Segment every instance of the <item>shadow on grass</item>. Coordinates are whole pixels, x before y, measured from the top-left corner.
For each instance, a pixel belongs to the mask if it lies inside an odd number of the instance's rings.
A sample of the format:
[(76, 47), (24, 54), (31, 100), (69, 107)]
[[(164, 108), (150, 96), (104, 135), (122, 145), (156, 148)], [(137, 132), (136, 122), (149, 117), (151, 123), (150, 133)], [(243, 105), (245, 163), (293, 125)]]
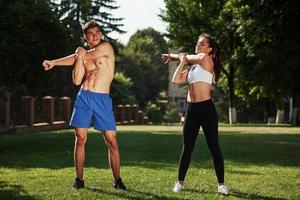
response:
[[(0, 166), (5, 167), (26, 168), (30, 167), (51, 168), (58, 168), (73, 167), (73, 155), (74, 135), (70, 132), (61, 132), (55, 133), (51, 132), (49, 133), (20, 135), (22, 134), (0, 135)], [(256, 134), (234, 133), (220, 133), (220, 142), (224, 157), (226, 161), (245, 164), (264, 165), (272, 164), (283, 166), (300, 166), (300, 160), (297, 158), (300, 153), (300, 135), (294, 134)], [(140, 166), (148, 168), (162, 168), (177, 165), (182, 147), (182, 143), (181, 135), (176, 132), (150, 133), (152, 132), (128, 132), (124, 131), (119, 133), (118, 138), (122, 164), (124, 166)], [(101, 134), (93, 132), (88, 134), (88, 142), (86, 148), (86, 167), (108, 168), (107, 153)], [(203, 168), (207, 167), (211, 167), (211, 157), (202, 133), (199, 136), (193, 153), (192, 164), (199, 165)]]
[(36, 199), (26, 194), (27, 193), (23, 188), (22, 186), (13, 184), (7, 184), (6, 182), (0, 181), (0, 199), (6, 200), (13, 199), (31, 200), (32, 200)]
[(244, 192), (235, 191), (231, 191), (230, 195), (227, 196), (232, 196), (244, 199), (257, 200), (262, 200), (260, 199), (267, 200), (287, 200), (283, 198), (278, 198), (266, 196), (256, 194), (242, 193)]
[[(243, 199), (258, 200), (286, 200), (283, 198), (277, 198), (261, 195), (257, 194), (253, 194), (240, 192), (236, 190), (230, 190), (230, 191), (229, 195), (223, 195), (219, 194), (221, 198), (222, 197), (235, 197)], [(201, 194), (215, 194), (218, 192), (204, 191), (206, 190), (189, 189), (185, 189), (186, 192)]]
[(90, 191), (99, 193), (107, 195), (114, 197), (138, 200), (151, 199), (155, 199), (174, 200), (178, 200), (183, 198), (170, 197), (163, 195), (159, 195), (147, 192), (130, 189), (128, 189), (125, 191), (121, 191), (117, 190), (114, 192), (102, 190), (103, 189), (92, 187), (88, 187), (84, 188)]

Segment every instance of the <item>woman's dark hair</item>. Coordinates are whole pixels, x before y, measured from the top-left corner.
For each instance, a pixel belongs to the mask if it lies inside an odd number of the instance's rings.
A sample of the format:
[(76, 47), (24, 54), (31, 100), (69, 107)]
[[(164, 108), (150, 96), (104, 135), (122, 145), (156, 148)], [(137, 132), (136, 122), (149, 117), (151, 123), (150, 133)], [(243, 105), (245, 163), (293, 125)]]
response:
[(214, 65), (214, 79), (215, 83), (217, 83), (219, 79), (221, 71), (221, 66), (220, 53), (220, 49), (218, 44), (209, 34), (205, 33), (202, 33), (198, 38), (204, 37), (203, 38), (207, 39), (209, 46), (212, 50), (209, 54), (212, 58)]

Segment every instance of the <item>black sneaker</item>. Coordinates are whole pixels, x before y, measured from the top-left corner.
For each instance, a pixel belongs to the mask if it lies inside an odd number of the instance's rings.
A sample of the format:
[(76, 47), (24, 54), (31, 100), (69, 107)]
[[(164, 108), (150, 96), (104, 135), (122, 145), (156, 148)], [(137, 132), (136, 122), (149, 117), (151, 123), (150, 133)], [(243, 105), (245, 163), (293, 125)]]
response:
[(76, 178), (74, 184), (73, 185), (73, 189), (78, 190), (76, 189), (84, 188), (84, 180), (80, 180), (79, 178)]
[(113, 183), (113, 187), (116, 189), (126, 190), (126, 187), (123, 183), (121, 178), (119, 178)]

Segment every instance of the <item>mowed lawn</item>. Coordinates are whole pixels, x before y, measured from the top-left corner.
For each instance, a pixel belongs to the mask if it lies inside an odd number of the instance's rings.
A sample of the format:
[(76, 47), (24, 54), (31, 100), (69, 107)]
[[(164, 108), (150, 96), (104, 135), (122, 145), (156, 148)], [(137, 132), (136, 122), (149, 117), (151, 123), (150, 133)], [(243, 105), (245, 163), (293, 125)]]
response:
[(128, 189), (127, 191), (119, 191), (112, 188), (112, 176), (108, 165), (106, 148), (100, 133), (90, 129), (86, 148), (85, 189), (74, 192), (71, 188), (75, 177), (73, 159), (73, 153), (74, 137), (73, 130), (68, 130), (34, 133), (0, 134), (0, 199), (6, 200), (13, 199), (23, 199), (27, 200), (40, 199), (133, 199), (141, 200), (148, 199), (164, 199), (168, 200), (191, 199), (272, 199), (276, 200), (291, 199), (300, 199), (300, 128), (291, 127), (236, 126), (231, 127), (222, 125), (220, 129), (220, 142), (225, 162), (225, 181), (230, 190), (230, 196), (222, 196), (216, 193), (217, 185), (211, 157), (202, 132), (200, 132), (192, 157), (192, 161), (185, 182), (185, 191), (173, 194), (172, 189), (177, 178), (178, 163), (182, 145), (181, 126), (118, 126), (118, 138), (121, 157), (121, 172), (122, 178)]

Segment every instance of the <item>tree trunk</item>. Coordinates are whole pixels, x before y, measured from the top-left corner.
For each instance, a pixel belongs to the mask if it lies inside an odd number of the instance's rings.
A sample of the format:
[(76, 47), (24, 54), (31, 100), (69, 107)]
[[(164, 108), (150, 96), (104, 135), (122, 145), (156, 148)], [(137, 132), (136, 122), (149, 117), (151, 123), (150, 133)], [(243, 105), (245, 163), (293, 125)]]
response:
[(284, 123), (284, 105), (283, 98), (281, 97), (279, 97), (275, 100), (277, 112), (276, 113), (276, 124), (280, 124)]
[(236, 110), (234, 97), (233, 90), (231, 93), (229, 90), (228, 106), (229, 104), (229, 124), (235, 124), (237, 121)]
[(291, 123), (292, 122), (293, 112), (293, 97), (289, 97), (289, 115), (288, 122)]
[(291, 119), (292, 125), (297, 126), (299, 126), (300, 124), (300, 94), (299, 90), (295, 89), (294, 88), (293, 95), (293, 102), (292, 117), (292, 121)]
[(235, 124), (237, 121), (236, 109), (235, 104), (234, 86), (234, 71), (235, 71), (233, 66), (230, 66), (229, 70), (228, 83), (228, 89), (229, 89), (228, 93), (228, 97), (229, 115), (229, 124)]
[(229, 107), (229, 124), (235, 124), (237, 121), (236, 112), (236, 108), (234, 107)]

